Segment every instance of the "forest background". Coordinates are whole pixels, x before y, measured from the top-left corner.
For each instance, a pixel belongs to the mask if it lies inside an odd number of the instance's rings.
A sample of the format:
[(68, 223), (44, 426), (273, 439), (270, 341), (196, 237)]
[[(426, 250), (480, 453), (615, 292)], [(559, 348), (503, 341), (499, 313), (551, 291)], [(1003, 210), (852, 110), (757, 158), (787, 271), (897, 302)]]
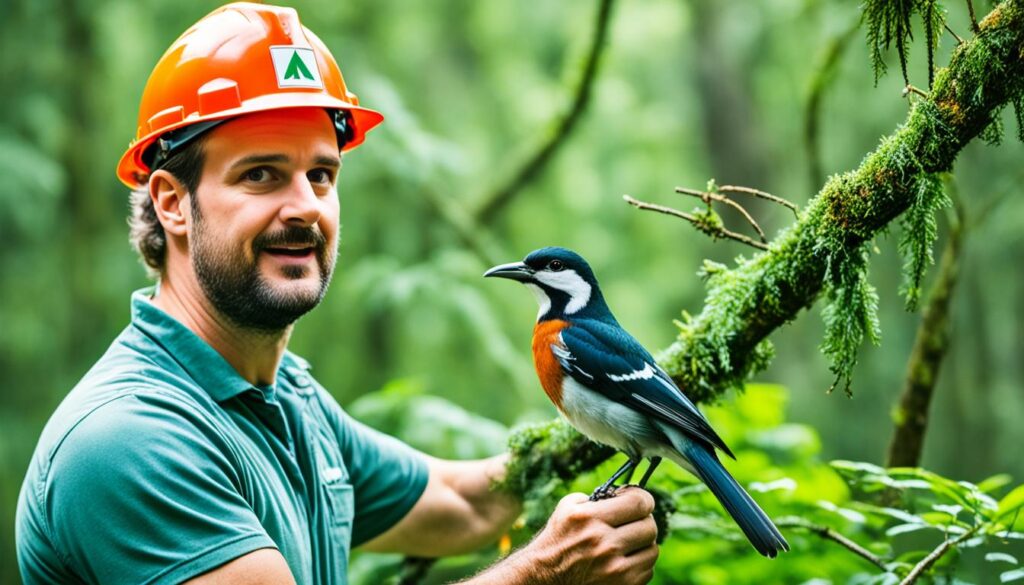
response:
[[(339, 185), (343, 227), (338, 272), (324, 304), (298, 324), (291, 348), (311, 361), (318, 379), (353, 412), (437, 455), (469, 458), (503, 450), (508, 428), (556, 415), (537, 384), (528, 353), (535, 303), (521, 288), (479, 278), (489, 264), (512, 261), (543, 245), (565, 245), (588, 257), (619, 320), (652, 351), (673, 343), (682, 311), (700, 313), (707, 290), (698, 273), (706, 258), (726, 264), (757, 251), (737, 242), (710, 239), (683, 221), (638, 210), (624, 203), (622, 194), (688, 211), (700, 202), (672, 192), (678, 186), (703, 190), (708, 181), (761, 188), (804, 207), (831, 174), (851, 169), (904, 121), (917, 93), (906, 91), (896, 52), (884, 53), (890, 72), (876, 80), (857, 3), (821, 0), (664, 0), (483, 2), (388, 0), (369, 2), (288, 1), (334, 52), (353, 92), (388, 118), (346, 162)], [(217, 3), (162, 0), (1, 0), (0, 10), (0, 299), (0, 369), (7, 383), (0, 397), (0, 583), (17, 583), (13, 536), (15, 502), (31, 451), (49, 414), (128, 321), (128, 294), (149, 282), (126, 240), (127, 191), (114, 179), (114, 165), (135, 131), (138, 98), (150, 70), (170, 41)], [(1024, 154), (1011, 107), (1006, 109), (1004, 139), (970, 142), (945, 182), (968, 218), (948, 319), (953, 335), (938, 378), (921, 465), (943, 476), (976, 484), (1000, 473), (1013, 478), (984, 485), (999, 496), (1023, 480), (1024, 361), (1020, 360), (1024, 304), (1021, 183)], [(772, 336), (776, 357), (739, 402), (729, 393), (711, 415), (744, 449), (746, 481), (777, 482), (764, 490), (770, 513), (784, 514), (796, 500), (823, 509), (822, 499), (840, 506), (858, 492), (855, 482), (823, 479), (821, 474), (873, 473), (871, 468), (826, 464), (835, 459), (883, 464), (921, 313), (906, 311), (898, 227), (872, 241), (869, 281), (877, 288), (882, 345), (862, 347), (848, 399), (821, 352), (824, 329), (817, 305)], [(771, 565), (717, 563), (710, 540), (735, 538), (680, 516), (659, 565), (658, 582), (738, 583), (743, 572), (771, 570), (777, 582), (855, 582), (872, 568), (834, 544), (786, 530), (796, 550)], [(1018, 554), (1011, 542), (1005, 551), (963, 558), (954, 573), (966, 581), (989, 582), (1014, 563), (991, 554)], [(886, 559), (942, 542), (943, 534), (909, 534), (910, 545), (881, 523), (889, 543), (876, 543)], [(770, 238), (794, 221), (788, 209), (741, 199)], [(929, 78), (924, 42), (909, 48), (909, 82), (927, 93)], [(494, 552), (440, 564), (427, 579), (458, 576), (494, 556)], [(400, 560), (357, 557), (355, 579), (370, 583)], [(966, 2), (947, 2), (949, 27), (963, 38), (973, 35)], [(944, 32), (933, 59), (947, 64), (958, 40)], [(949, 213), (939, 212), (937, 257), (948, 240)], [(756, 236), (737, 214), (722, 212), (730, 228)], [(817, 479), (792, 483), (795, 461)], [(844, 526), (869, 544), (872, 529)], [(762, 433), (760, 440), (744, 434), (746, 425)], [(978, 0), (979, 19), (993, 7)], [(747, 556), (740, 541), (727, 550)]]

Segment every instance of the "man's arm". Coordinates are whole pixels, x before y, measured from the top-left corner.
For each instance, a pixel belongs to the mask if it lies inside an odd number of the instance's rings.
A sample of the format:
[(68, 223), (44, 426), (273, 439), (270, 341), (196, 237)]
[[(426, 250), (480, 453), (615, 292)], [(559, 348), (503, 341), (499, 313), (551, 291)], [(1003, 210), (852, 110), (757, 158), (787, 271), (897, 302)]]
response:
[(491, 489), (492, 482), (504, 478), (507, 455), (500, 455), (492, 458), (474, 461), (449, 461), (428, 457), (429, 479), (423, 494), (405, 517), (389, 529), (363, 545), (366, 550), (381, 552), (398, 552), (414, 556), (433, 557), (451, 556), (475, 550), (494, 542), (507, 530), (521, 511), (521, 504), (515, 497)]
[(268, 548), (259, 550), (246, 554), (208, 572), (184, 583), (183, 585), (295, 585), (295, 580), (284, 558), (278, 550)]
[[(638, 487), (618, 491), (614, 498), (591, 503), (585, 494), (572, 494), (563, 498), (544, 528), (530, 543), (484, 572), (467, 581), (464, 585), (541, 585), (567, 583), (586, 585), (627, 585), (648, 583), (659, 551), (655, 541), (657, 529), (652, 516), (654, 501), (650, 494)], [(508, 495), (491, 489), (492, 481), (504, 478), (507, 455), (479, 461), (458, 462), (429, 459), (429, 482), (422, 496), (406, 516), (394, 526), (365, 545), (368, 550), (398, 552), (416, 556), (437, 557), (464, 553), (494, 542), (511, 524), (521, 511), (521, 503)]]

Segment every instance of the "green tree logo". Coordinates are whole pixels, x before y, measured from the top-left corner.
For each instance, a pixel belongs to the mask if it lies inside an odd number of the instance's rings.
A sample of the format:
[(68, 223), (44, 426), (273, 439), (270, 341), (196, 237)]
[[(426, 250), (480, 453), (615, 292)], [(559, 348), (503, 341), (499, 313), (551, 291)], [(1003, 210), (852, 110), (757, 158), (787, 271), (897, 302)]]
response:
[(277, 79), (278, 86), (282, 88), (295, 87), (317, 88), (322, 90), (323, 84), (317, 64), (315, 53), (311, 48), (292, 46), (270, 46), (271, 55)]
[(301, 79), (314, 80), (313, 76), (303, 62), (297, 51), (293, 53), (286, 70), (284, 77), (286, 79)]

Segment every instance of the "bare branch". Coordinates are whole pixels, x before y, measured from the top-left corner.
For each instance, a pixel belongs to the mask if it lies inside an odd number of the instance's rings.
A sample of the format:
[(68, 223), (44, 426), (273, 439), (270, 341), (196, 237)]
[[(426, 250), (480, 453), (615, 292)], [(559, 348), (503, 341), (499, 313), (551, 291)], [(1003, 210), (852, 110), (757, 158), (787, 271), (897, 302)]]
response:
[(883, 560), (862, 546), (831, 528), (826, 526), (814, 524), (796, 516), (789, 516), (775, 519), (775, 525), (780, 528), (800, 528), (808, 531), (824, 539), (831, 540), (839, 544), (884, 571), (888, 570)]
[(825, 176), (821, 159), (820, 136), (820, 110), (826, 92), (834, 80), (841, 59), (860, 27), (861, 18), (852, 19), (846, 30), (829, 40), (815, 68), (811, 74), (806, 104), (804, 111), (804, 144), (807, 156), (811, 186), (816, 188), (824, 182)]
[(712, 225), (691, 214), (667, 207), (655, 204), (640, 201), (628, 195), (624, 195), (623, 199), (628, 203), (640, 209), (653, 211), (681, 218), (691, 223), (701, 231), (715, 238), (723, 238), (735, 240), (761, 250), (767, 250), (768, 246), (744, 235), (733, 232), (723, 227)]
[(976, 34), (981, 31), (976, 17), (975, 11), (972, 0), (967, 0), (967, 4), (971, 22), (972, 24), (972, 31)]
[(710, 206), (711, 201), (717, 201), (728, 205), (739, 211), (752, 226), (758, 234), (763, 243), (767, 243), (767, 239), (762, 229), (746, 209), (736, 202), (727, 197), (717, 193), (705, 192), (679, 187), (674, 190), (678, 193), (685, 194), (697, 197)]
[(913, 93), (918, 95), (924, 98), (929, 98), (929, 94), (918, 88), (910, 84), (907, 84), (904, 89), (902, 93), (903, 97), (906, 97), (909, 93)]
[(605, 46), (612, 8), (615, 0), (600, 0), (592, 41), (583, 70), (583, 74), (576, 91), (572, 105), (537, 149), (510, 178), (507, 182), (481, 198), (482, 201), (471, 216), (482, 225), (491, 222), (505, 206), (509, 204), (517, 193), (542, 171), (558, 149), (566, 140), (580, 118), (589, 102), (601, 55)]
[(750, 188), (741, 186), (726, 185), (717, 187), (718, 191), (734, 192), (748, 194), (782, 205), (788, 208), (793, 212), (795, 217), (798, 217), (798, 207), (791, 202), (785, 199), (760, 190)]
[(958, 44), (959, 45), (964, 43), (964, 40), (960, 37), (949, 27), (948, 23), (944, 23), (945, 28), (956, 40)]
[(981, 527), (980, 523), (955, 539), (951, 540), (945, 540), (927, 556), (918, 563), (911, 571), (900, 583), (900, 585), (909, 585), (915, 582), (938, 560), (951, 549), (970, 538)]

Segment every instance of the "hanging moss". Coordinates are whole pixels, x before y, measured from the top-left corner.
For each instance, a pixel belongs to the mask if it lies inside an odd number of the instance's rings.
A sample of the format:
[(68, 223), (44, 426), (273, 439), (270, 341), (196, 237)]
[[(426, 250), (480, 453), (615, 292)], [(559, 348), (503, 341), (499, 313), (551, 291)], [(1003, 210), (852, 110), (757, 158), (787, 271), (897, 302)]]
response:
[(907, 212), (900, 219), (902, 230), (899, 248), (904, 257), (904, 281), (901, 291), (905, 297), (907, 310), (916, 310), (920, 297), (921, 284), (927, 267), (934, 263), (932, 249), (938, 233), (936, 215), (938, 211), (950, 205), (950, 201), (944, 192), (942, 180), (937, 173), (923, 174), (914, 196), (914, 200)]
[(883, 54), (895, 46), (900, 62), (904, 83), (909, 84), (908, 64), (908, 52), (910, 43), (913, 39), (912, 20), (916, 13), (921, 16), (924, 30), (929, 72), (928, 79), (931, 86), (934, 68), (934, 52), (938, 45), (945, 19), (945, 11), (936, 0), (865, 0), (864, 5), (863, 18), (867, 28), (867, 38), (870, 50), (876, 85), (878, 80), (888, 70)]

